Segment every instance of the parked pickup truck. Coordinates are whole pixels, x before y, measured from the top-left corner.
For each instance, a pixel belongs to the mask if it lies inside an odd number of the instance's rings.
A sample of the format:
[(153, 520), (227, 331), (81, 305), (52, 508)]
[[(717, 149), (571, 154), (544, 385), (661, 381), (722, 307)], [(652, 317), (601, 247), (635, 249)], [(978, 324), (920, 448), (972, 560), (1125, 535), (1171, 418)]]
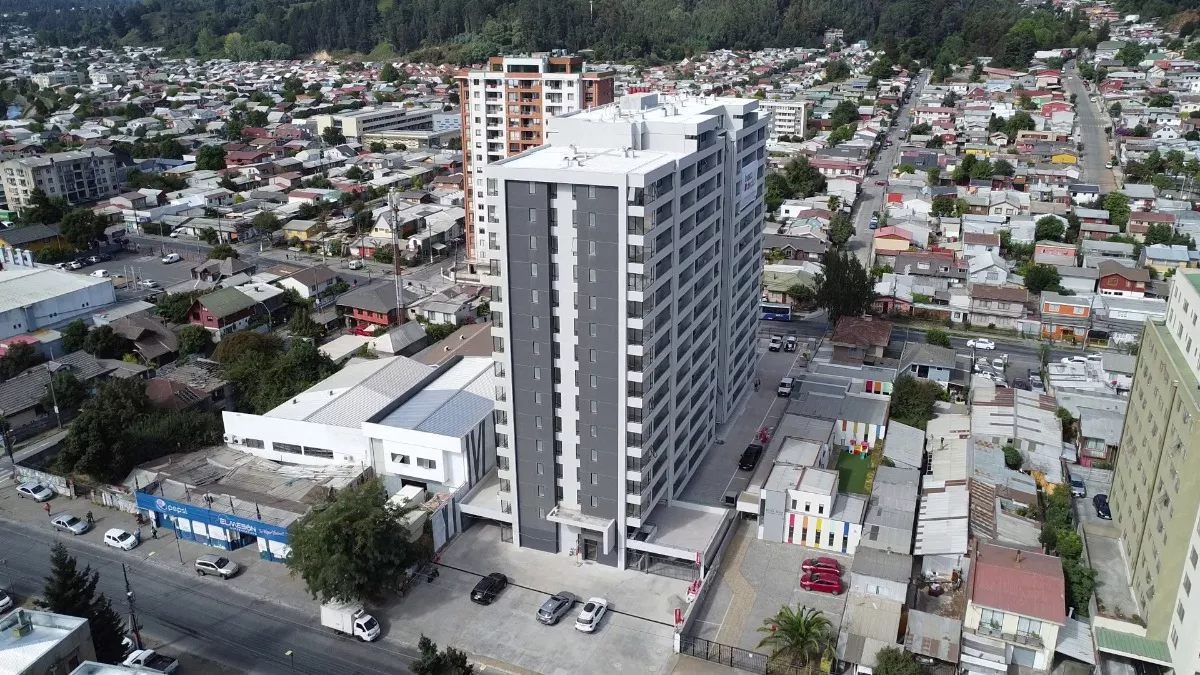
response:
[(121, 664), (128, 667), (139, 667), (171, 675), (178, 670), (179, 664), (177, 660), (158, 653), (152, 649), (145, 649), (141, 650), (133, 650)]
[(337, 633), (341, 634), (352, 635), (361, 641), (371, 642), (380, 636), (380, 625), (372, 616), (366, 613), (361, 604), (353, 603), (328, 603), (321, 606), (321, 622), (323, 626), (331, 628)]

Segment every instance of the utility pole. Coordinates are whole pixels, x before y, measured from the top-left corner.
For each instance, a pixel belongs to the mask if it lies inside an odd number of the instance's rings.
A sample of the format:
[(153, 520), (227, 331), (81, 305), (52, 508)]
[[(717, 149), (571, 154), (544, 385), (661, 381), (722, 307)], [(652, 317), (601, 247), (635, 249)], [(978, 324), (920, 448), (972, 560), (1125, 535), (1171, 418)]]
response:
[(389, 203), (391, 215), (391, 228), (393, 252), (394, 278), (398, 319), (398, 325), (402, 325), (405, 321), (405, 310), (403, 298), (403, 289), (402, 270), (399, 237), (398, 206), (394, 191), (389, 193)]
[(127, 601), (129, 606), (131, 625), (131, 630), (134, 636), (135, 648), (142, 649), (142, 641), (140, 635), (140, 627), (137, 618), (135, 606), (134, 593), (131, 588), (126, 565), (122, 562), (122, 570), (125, 584)]

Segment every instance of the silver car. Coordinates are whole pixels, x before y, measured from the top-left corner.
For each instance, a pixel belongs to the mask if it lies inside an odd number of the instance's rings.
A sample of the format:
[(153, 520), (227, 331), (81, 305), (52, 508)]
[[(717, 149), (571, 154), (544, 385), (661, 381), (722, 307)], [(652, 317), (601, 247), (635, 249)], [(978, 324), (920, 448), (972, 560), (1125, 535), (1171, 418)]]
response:
[(537, 613), (537, 620), (546, 625), (555, 625), (570, 611), (577, 599), (575, 595), (569, 592), (563, 591), (550, 596), (539, 609)]
[(222, 556), (210, 554), (200, 556), (196, 561), (195, 566), (196, 572), (201, 576), (212, 574), (220, 576), (225, 580), (237, 574), (240, 568), (236, 563)]
[(37, 502), (44, 502), (51, 499), (56, 495), (53, 491), (37, 482), (27, 482), (20, 485), (17, 489), (19, 497), (33, 499)]
[(90, 530), (89, 524), (85, 521), (71, 514), (62, 514), (52, 519), (52, 524), (55, 529), (70, 533), (74, 535), (80, 535), (85, 533)]

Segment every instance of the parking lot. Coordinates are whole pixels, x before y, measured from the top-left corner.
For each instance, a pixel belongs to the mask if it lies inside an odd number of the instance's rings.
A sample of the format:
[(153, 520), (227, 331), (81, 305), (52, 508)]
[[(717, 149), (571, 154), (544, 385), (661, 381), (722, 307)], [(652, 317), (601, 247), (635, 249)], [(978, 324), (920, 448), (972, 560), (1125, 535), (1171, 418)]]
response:
[(835, 631), (839, 628), (845, 606), (845, 594), (837, 595), (801, 590), (800, 585), (802, 563), (806, 559), (819, 556), (836, 558), (843, 567), (843, 583), (848, 586), (851, 557), (791, 544), (770, 542), (757, 539), (756, 532), (757, 524), (751, 521), (742, 521), (718, 576), (696, 609), (696, 623), (690, 634), (724, 644), (755, 651), (763, 635), (756, 630), (764, 624), (764, 620), (776, 615), (783, 604), (815, 608), (830, 620)]
[[(613, 568), (568, 557), (521, 549), (500, 540), (499, 526), (479, 523), (465, 531), (441, 554), (439, 576), (427, 583), (420, 582), (382, 619), (387, 637), (414, 645), (423, 633), (439, 644), (451, 644), (472, 654), (493, 658), (533, 672), (551, 674), (634, 672), (664, 673), (673, 654), (673, 609), (683, 606), (688, 585), (686, 581)], [(541, 625), (534, 616), (548, 595), (565, 590), (573, 593), (583, 601), (596, 595), (608, 599), (610, 610), (594, 633), (588, 634), (575, 630), (574, 623), (580, 608), (579, 604), (555, 626)], [(509, 576), (509, 585), (490, 606), (480, 606), (470, 601), (469, 593), (483, 575), (497, 571)]]

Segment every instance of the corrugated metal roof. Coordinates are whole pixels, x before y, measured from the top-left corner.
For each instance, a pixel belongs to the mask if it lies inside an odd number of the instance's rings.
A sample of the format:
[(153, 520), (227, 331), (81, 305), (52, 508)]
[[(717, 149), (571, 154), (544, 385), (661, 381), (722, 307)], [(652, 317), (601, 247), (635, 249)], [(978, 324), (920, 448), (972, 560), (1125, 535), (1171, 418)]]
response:
[(431, 368), (406, 357), (392, 357), (391, 361), (320, 409), (308, 416), (306, 421), (348, 427), (360, 427), (362, 423), (395, 401), (432, 372)]
[[(115, 293), (112, 289), (112, 280), (108, 278), (98, 278), (80, 274), (73, 274), (53, 268), (38, 267), (32, 268), (11, 267), (0, 271), (0, 313), (31, 306), (37, 303), (95, 286), (107, 285), (112, 296), (108, 303), (115, 301)], [(99, 310), (104, 304), (97, 304), (94, 309)]]
[(461, 436), (467, 433), (493, 411), (495, 390), (491, 373), (493, 360), (481, 357), (465, 357), (401, 406), (384, 417), (379, 424), (448, 436)]
[(1172, 664), (1170, 652), (1167, 645), (1163, 642), (1152, 640), (1132, 634), (1101, 627), (1096, 627), (1095, 632), (1095, 641), (1099, 650), (1107, 653), (1133, 657), (1162, 665), (1170, 668)]

